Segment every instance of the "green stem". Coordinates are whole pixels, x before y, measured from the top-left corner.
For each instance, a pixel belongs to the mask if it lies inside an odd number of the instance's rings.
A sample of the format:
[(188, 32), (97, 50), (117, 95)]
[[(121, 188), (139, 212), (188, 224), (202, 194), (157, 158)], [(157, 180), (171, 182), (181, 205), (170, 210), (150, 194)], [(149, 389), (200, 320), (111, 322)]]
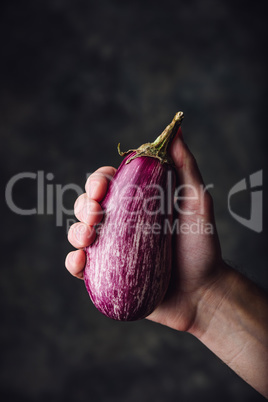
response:
[(164, 153), (166, 153), (169, 146), (175, 136), (182, 121), (184, 116), (182, 112), (178, 112), (174, 117), (172, 121), (165, 129), (157, 138), (152, 144), (156, 149)]
[(135, 152), (135, 155), (134, 155), (126, 161), (126, 164), (130, 163), (134, 159), (138, 157), (143, 156), (152, 157), (158, 159), (162, 163), (167, 163), (172, 164), (172, 161), (168, 154), (168, 148), (170, 144), (174, 138), (182, 121), (184, 116), (182, 112), (178, 112), (174, 117), (172, 121), (165, 129), (157, 138), (153, 143), (147, 143), (140, 146), (137, 150), (133, 149), (126, 152), (120, 152), (120, 144), (118, 144), (118, 151), (121, 156), (124, 156), (131, 152)]

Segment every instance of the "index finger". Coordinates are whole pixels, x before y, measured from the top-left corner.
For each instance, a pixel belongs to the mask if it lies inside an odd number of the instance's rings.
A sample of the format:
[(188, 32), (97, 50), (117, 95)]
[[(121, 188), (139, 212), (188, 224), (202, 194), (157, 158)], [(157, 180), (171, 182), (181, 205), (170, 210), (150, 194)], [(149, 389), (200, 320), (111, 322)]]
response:
[(93, 173), (89, 176), (86, 182), (85, 189), (88, 196), (90, 198), (98, 202), (102, 201), (105, 195), (110, 181), (118, 170), (111, 166), (105, 166), (98, 169)]

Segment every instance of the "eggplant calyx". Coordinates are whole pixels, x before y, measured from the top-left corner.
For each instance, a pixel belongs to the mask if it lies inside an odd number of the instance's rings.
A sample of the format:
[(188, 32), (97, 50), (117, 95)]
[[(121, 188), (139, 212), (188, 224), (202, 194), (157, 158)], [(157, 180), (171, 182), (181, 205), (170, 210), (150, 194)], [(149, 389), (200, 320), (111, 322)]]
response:
[(183, 112), (177, 112), (172, 121), (165, 129), (157, 138), (153, 143), (147, 143), (142, 145), (137, 149), (131, 149), (125, 152), (121, 152), (120, 147), (120, 142), (118, 145), (118, 151), (120, 156), (125, 156), (132, 152), (135, 152), (135, 155), (134, 155), (126, 161), (126, 164), (130, 163), (134, 159), (142, 156), (151, 157), (155, 158), (159, 160), (161, 164), (167, 163), (169, 164), (173, 164), (173, 162), (167, 151), (169, 146), (176, 134), (179, 128), (184, 117)]

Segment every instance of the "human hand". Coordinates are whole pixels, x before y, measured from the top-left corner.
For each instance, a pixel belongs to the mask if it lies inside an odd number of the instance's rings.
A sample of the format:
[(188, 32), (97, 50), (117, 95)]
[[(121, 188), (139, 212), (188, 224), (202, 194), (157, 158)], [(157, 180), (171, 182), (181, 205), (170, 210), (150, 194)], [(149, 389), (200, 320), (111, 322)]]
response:
[[(170, 147), (170, 153), (174, 162), (179, 185), (177, 194), (185, 198), (180, 199), (178, 212), (174, 202), (177, 214), (179, 233), (174, 235), (173, 264), (170, 285), (163, 301), (147, 318), (180, 331), (187, 331), (195, 336), (241, 377), (266, 397), (268, 397), (267, 376), (268, 361), (267, 356), (268, 345), (267, 341), (268, 327), (267, 323), (268, 299), (267, 295), (253, 283), (229, 267), (223, 262), (214, 219), (212, 198), (205, 189), (200, 173), (195, 160), (182, 138), (180, 130)], [(81, 195), (75, 203), (75, 214), (80, 222), (74, 224), (70, 229), (68, 236), (70, 243), (79, 249), (68, 254), (66, 258), (66, 267), (75, 277), (82, 278), (85, 264), (85, 253), (82, 249), (93, 242), (96, 234), (93, 226), (102, 220), (102, 210), (100, 204), (106, 193), (110, 179), (114, 176), (116, 169), (112, 167), (101, 167), (89, 177), (86, 184), (86, 193)]]
[[(184, 197), (180, 202), (177, 216), (179, 232), (176, 236), (175, 248), (174, 250), (172, 275), (168, 291), (163, 301), (148, 318), (152, 320), (182, 331), (189, 331), (194, 322), (199, 301), (210, 286), (217, 282), (221, 275), (223, 265), (218, 238), (214, 221), (213, 209), (211, 196), (205, 190), (203, 182), (195, 160), (182, 138), (180, 129), (178, 134), (170, 146), (170, 153), (175, 165), (179, 186), (179, 195)], [(74, 208), (76, 217), (80, 222), (74, 224), (69, 230), (68, 239), (73, 246), (79, 249), (68, 254), (66, 260), (66, 266), (70, 273), (77, 277), (82, 278), (85, 264), (85, 254), (82, 249), (92, 243), (95, 238), (95, 231), (93, 226), (101, 221), (102, 215), (100, 204), (106, 193), (109, 182), (117, 170), (112, 167), (102, 167), (92, 174), (86, 182), (86, 193), (82, 194), (77, 200)]]
[(75, 215), (79, 221), (71, 226), (68, 233), (68, 240), (78, 250), (68, 253), (65, 262), (66, 267), (71, 274), (79, 279), (83, 279), (84, 275), (84, 269), (86, 261), (86, 256), (83, 248), (88, 246), (94, 242), (96, 235), (94, 226), (100, 222), (103, 216), (103, 212), (100, 203), (105, 196), (109, 182), (116, 172), (116, 168), (109, 166), (105, 166), (98, 169), (88, 177), (85, 187), (86, 192), (78, 197), (74, 205), (74, 211)]

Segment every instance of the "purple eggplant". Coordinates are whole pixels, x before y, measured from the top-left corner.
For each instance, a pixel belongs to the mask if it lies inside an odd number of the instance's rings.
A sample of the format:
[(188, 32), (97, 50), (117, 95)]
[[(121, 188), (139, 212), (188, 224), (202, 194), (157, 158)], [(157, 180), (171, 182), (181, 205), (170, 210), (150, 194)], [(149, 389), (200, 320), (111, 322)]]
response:
[(170, 143), (177, 132), (183, 118), (183, 112), (178, 112), (170, 124), (154, 142), (145, 144), (136, 150), (131, 150), (122, 154), (118, 145), (119, 155), (127, 155), (119, 167), (114, 177), (111, 181), (106, 195), (101, 205), (104, 211), (104, 217), (101, 223), (96, 227), (97, 235), (95, 242), (86, 248), (86, 263), (84, 279), (87, 290), (93, 303), (100, 312), (112, 319), (123, 321), (131, 321), (144, 318), (154, 311), (164, 297), (170, 281), (172, 257), (172, 236), (173, 204), (175, 184), (175, 174), (171, 159), (167, 152)]

